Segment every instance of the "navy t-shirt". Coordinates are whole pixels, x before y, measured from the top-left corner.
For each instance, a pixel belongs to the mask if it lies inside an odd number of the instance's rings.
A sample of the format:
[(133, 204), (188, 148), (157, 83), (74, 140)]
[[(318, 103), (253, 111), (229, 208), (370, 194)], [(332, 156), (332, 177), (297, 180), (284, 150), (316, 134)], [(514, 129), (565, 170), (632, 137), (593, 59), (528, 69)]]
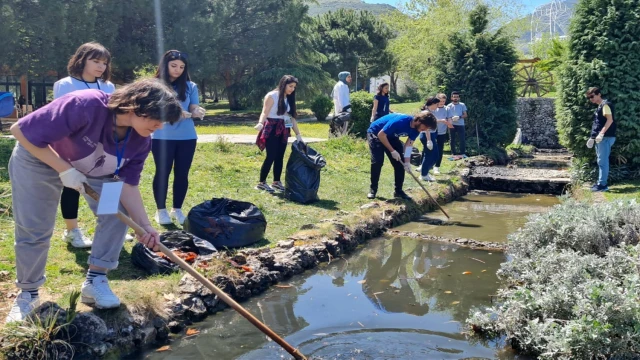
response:
[(398, 137), (408, 136), (411, 141), (415, 140), (419, 134), (418, 130), (410, 126), (414, 116), (398, 113), (392, 113), (382, 117), (370, 124), (368, 131), (369, 133), (378, 134), (381, 129), (388, 136), (393, 136)]
[(374, 99), (378, 101), (376, 112), (376, 115), (379, 117), (385, 116), (385, 115), (389, 114), (389, 97), (384, 95), (376, 95), (375, 94)]

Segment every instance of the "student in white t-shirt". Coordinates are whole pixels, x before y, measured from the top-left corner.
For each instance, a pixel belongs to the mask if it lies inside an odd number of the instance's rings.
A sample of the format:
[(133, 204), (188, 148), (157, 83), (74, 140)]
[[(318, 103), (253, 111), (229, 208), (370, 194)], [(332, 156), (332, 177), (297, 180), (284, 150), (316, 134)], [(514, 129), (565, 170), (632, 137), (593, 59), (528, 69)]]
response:
[[(101, 44), (94, 42), (84, 44), (79, 47), (69, 61), (67, 69), (70, 76), (61, 79), (54, 83), (54, 100), (66, 94), (76, 91), (90, 89), (97, 89), (109, 94), (115, 92), (115, 86), (109, 81), (111, 74), (111, 56), (108, 50)], [(86, 236), (78, 224), (79, 192), (64, 186), (61, 196), (60, 204), (61, 210), (66, 226), (64, 233), (64, 240), (68, 242), (73, 246), (79, 248), (87, 248), (92, 246), (92, 240)]]
[[(299, 80), (292, 75), (284, 75), (281, 79), (277, 88), (265, 95), (262, 112), (258, 123), (255, 127), (259, 132), (256, 143), (261, 151), (266, 149), (266, 156), (260, 171), (259, 184), (254, 188), (271, 193), (285, 190), (284, 186), (281, 181), (281, 176), (283, 168), (283, 160), (291, 130), (295, 132), (298, 143), (303, 141), (296, 120), (297, 115), (295, 97), (295, 90)], [(270, 186), (266, 183), (266, 179), (273, 165), (273, 182)]]

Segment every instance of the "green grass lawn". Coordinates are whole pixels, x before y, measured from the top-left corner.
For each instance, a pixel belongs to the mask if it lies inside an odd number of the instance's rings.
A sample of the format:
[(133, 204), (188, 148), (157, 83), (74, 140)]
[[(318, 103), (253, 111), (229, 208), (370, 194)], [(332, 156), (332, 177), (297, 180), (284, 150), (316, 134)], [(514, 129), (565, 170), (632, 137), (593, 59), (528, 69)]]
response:
[(411, 115), (415, 114), (419, 112), (424, 103), (422, 102), (412, 102), (414, 103), (410, 103), (392, 104), (390, 106), (390, 110), (394, 112), (397, 112), (406, 114)]
[[(240, 145), (225, 143), (202, 143), (198, 145), (190, 176), (190, 188), (183, 208), (186, 212), (195, 205), (215, 197), (225, 197), (254, 203), (263, 211), (268, 221), (265, 237), (256, 245), (265, 245), (282, 240), (295, 233), (303, 224), (316, 223), (323, 219), (335, 217), (339, 211), (355, 212), (364, 204), (370, 202), (366, 197), (369, 185), (370, 163), (369, 151), (365, 141), (346, 137), (311, 145), (327, 159), (327, 165), (322, 171), (322, 179), (319, 195), (322, 201), (304, 206), (287, 200), (280, 195), (271, 195), (254, 189), (265, 154), (259, 151), (255, 145)], [(75, 249), (62, 241), (63, 221), (59, 214), (51, 245), (46, 271), (47, 277), (43, 292), (56, 301), (73, 289), (78, 289), (84, 278), (87, 267), (88, 250)], [(6, 168), (13, 144), (12, 140), (0, 139), (0, 205), (4, 214), (0, 216), (0, 270), (7, 270), (11, 275), (0, 280), (0, 306), (4, 304), (0, 314), (8, 309), (7, 305), (11, 300), (6, 297), (9, 292), (14, 291), (15, 261), (13, 246), (13, 220), (6, 209), (10, 208), (10, 185)], [(129, 304), (140, 301), (140, 289), (148, 289), (149, 294), (170, 292), (181, 275), (161, 278), (150, 278), (131, 264), (130, 255), (133, 243), (126, 243), (121, 255), (119, 268), (110, 275), (115, 291)], [(147, 212), (151, 218), (156, 211), (151, 186), (154, 172), (154, 163), (151, 155), (146, 162), (140, 186)], [(378, 194), (386, 199), (393, 196), (393, 170), (386, 159)], [(256, 133), (251, 126), (198, 127), (198, 133)], [(326, 137), (328, 130), (328, 123), (302, 123), (301, 130), (305, 136)], [(79, 220), (83, 227), (92, 235), (95, 220), (85, 201), (81, 199)], [(404, 187), (421, 191), (408, 176)], [(441, 171), (446, 172), (454, 165), (447, 161), (446, 156)], [(158, 296), (150, 295), (146, 298), (157, 300)], [(287, 150), (285, 165), (291, 151)], [(170, 207), (171, 192), (170, 188), (168, 203)]]
[(635, 199), (636, 201), (640, 201), (640, 180), (633, 180), (618, 184), (610, 185), (609, 187), (609, 191), (603, 193), (606, 199), (610, 201), (621, 200)]
[[(217, 103), (207, 102), (201, 105), (206, 109), (206, 116), (214, 116), (234, 114), (258, 114), (261, 112), (261, 108), (254, 108), (242, 110), (237, 110), (233, 111), (229, 110), (229, 104), (227, 100), (222, 100)], [(298, 109), (299, 116), (311, 116), (312, 114), (311, 110), (306, 107), (304, 102), (296, 102)]]
[[(254, 129), (255, 124), (236, 124), (214, 125), (198, 125), (196, 124), (198, 134), (244, 134), (257, 135), (258, 131)], [(301, 133), (303, 137), (324, 138), (328, 138), (328, 122), (302, 122), (298, 124)]]

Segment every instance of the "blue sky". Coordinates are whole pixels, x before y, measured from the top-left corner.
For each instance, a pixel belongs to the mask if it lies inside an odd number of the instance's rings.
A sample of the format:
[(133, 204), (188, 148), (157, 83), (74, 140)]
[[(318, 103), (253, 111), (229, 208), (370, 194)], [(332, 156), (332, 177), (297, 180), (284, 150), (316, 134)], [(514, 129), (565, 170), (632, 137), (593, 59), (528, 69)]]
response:
[[(521, 2), (525, 7), (525, 12), (529, 13), (533, 11), (537, 6), (550, 2), (550, 0), (514, 0)], [(395, 6), (399, 4), (404, 2), (404, 0), (363, 0), (364, 2), (369, 3), (384, 3), (389, 4)]]

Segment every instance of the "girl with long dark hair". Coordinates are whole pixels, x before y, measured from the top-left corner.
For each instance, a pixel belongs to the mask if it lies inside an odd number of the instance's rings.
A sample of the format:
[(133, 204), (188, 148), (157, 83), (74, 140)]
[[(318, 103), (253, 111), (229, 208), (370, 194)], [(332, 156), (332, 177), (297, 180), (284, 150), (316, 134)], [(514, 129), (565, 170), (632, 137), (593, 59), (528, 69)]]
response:
[[(295, 90), (298, 83), (298, 79), (291, 75), (284, 75), (281, 79), (277, 88), (267, 94), (264, 99), (263, 107), (259, 122), (255, 127), (259, 132), (256, 143), (261, 150), (266, 150), (266, 157), (261, 168), (259, 182), (255, 189), (262, 190), (272, 193), (276, 190), (279, 191), (284, 191), (284, 187), (281, 181), (281, 177), (283, 166), (283, 160), (290, 134), (291, 128), (295, 132), (297, 141), (302, 142), (302, 138), (296, 120), (297, 115), (295, 97)], [(266, 182), (266, 179), (270, 171), (273, 165), (273, 182), (270, 187)]]
[[(156, 169), (153, 181), (153, 191), (157, 209), (155, 216), (155, 220), (158, 224), (165, 225), (173, 223), (171, 217), (175, 218), (179, 224), (183, 224), (185, 216), (181, 209), (188, 190), (188, 175), (196, 151), (197, 136), (193, 118), (202, 118), (205, 114), (205, 110), (199, 106), (199, 97), (197, 85), (190, 81), (188, 70), (188, 57), (186, 53), (175, 50), (170, 50), (165, 53), (158, 67), (155, 77), (161, 79), (174, 90), (182, 106), (183, 111), (181, 121), (174, 124), (167, 124), (153, 134), (152, 151)], [(173, 191), (173, 200), (171, 212), (167, 212), (166, 205), (168, 182), (172, 169), (174, 174)]]
[[(110, 94), (115, 91), (115, 86), (109, 81), (111, 73), (111, 56), (108, 50), (100, 44), (95, 42), (90, 42), (80, 46), (69, 60), (67, 68), (69, 76), (54, 82), (53, 92), (54, 100), (68, 93), (79, 90), (94, 89), (100, 90), (105, 93)], [(60, 199), (60, 207), (66, 228), (63, 234), (64, 240), (70, 243), (73, 247), (80, 248), (92, 247), (92, 240), (84, 234), (78, 223), (78, 216), (80, 193), (64, 186)]]
[(390, 113), (389, 106), (389, 83), (383, 83), (378, 86), (378, 91), (374, 97), (371, 117), (370, 122), (372, 122)]

